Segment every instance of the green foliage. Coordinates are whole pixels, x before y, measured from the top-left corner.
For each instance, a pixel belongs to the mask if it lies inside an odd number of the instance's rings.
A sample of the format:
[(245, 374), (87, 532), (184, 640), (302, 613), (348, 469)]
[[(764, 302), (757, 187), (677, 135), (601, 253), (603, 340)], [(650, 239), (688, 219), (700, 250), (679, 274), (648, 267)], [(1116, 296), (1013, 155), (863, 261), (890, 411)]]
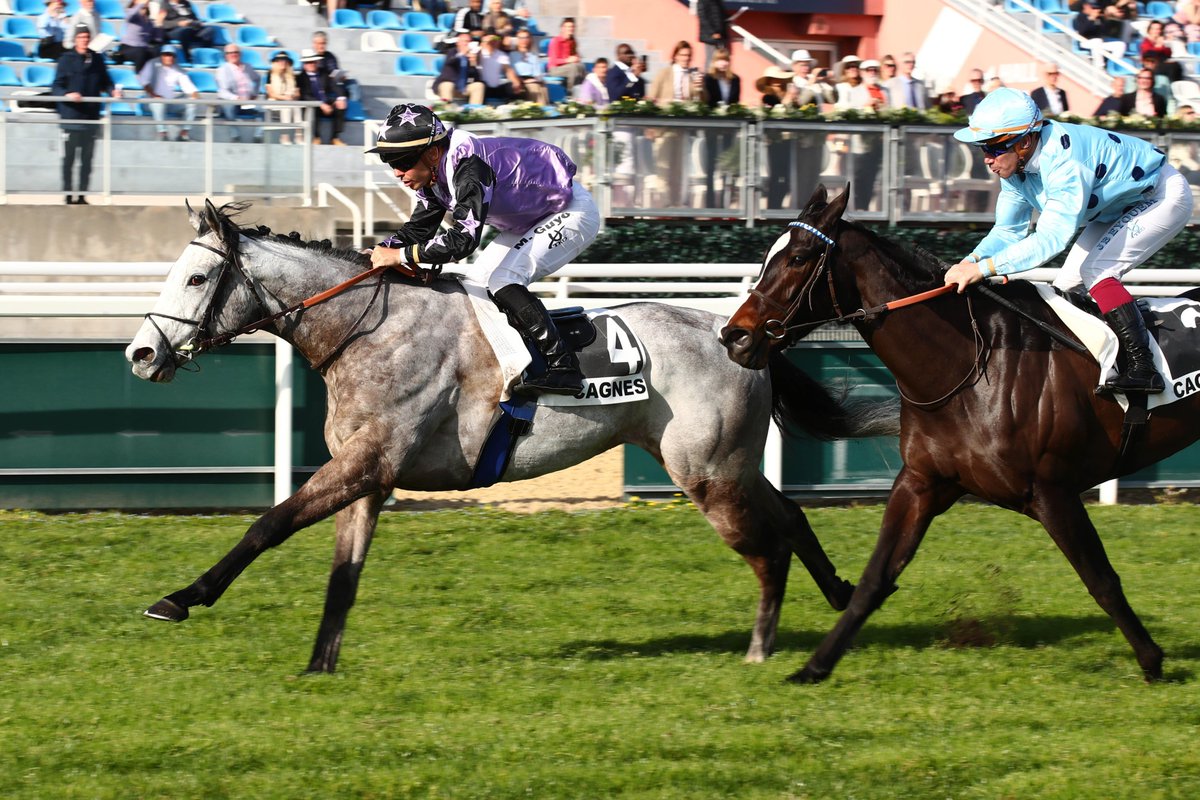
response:
[[(761, 666), (741, 663), (758, 592), (750, 570), (686, 503), (577, 514), (514, 515), (491, 510), (387, 514), (382, 518), (335, 676), (302, 677), (321, 610), (333, 525), (322, 522), (262, 556), (216, 605), (175, 626), (139, 615), (148, 603), (190, 581), (230, 547), (252, 519), (0, 513), (0, 705), (2, 794), (7, 800), (165, 798), (740, 798), (960, 798), (1191, 798), (1199, 796), (1200, 604), (1195, 590), (1200, 510), (1190, 505), (1091, 510), (1131, 601), (1167, 653), (1166, 683), (1144, 685), (1129, 648), (1038, 525), (1020, 516), (982, 505), (959, 506), (937, 521), (896, 592), (869, 622), (829, 683), (812, 688), (785, 684), (837, 619), (797, 563), (783, 610), (777, 656)], [(882, 509), (874, 507), (811, 509), (808, 517), (844, 576), (857, 576), (870, 552)]]

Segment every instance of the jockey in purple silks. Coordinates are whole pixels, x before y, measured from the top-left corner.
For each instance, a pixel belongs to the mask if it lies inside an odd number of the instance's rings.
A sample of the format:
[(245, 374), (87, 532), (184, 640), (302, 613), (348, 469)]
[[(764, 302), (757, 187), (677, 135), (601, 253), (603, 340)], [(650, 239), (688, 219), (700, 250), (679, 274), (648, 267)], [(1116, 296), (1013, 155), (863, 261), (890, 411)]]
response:
[[(600, 216), (589, 192), (573, 180), (577, 167), (560, 148), (531, 139), (477, 136), (459, 129), (448, 129), (430, 109), (415, 103), (394, 106), (370, 153), (375, 153), (417, 197), (411, 220), (370, 252), (373, 265), (404, 266), (441, 265), (462, 260), (479, 248), (485, 222), (500, 232), (479, 255), (470, 273), (486, 285), (496, 302), (535, 344), (547, 361), (546, 374), (528, 379), (513, 391), (578, 394), (583, 388), (577, 357), (564, 343), (544, 304), (526, 288), (533, 281), (545, 277), (571, 261), (590, 244), (599, 230)], [(448, 211), (453, 223), (439, 233), (439, 227)]]

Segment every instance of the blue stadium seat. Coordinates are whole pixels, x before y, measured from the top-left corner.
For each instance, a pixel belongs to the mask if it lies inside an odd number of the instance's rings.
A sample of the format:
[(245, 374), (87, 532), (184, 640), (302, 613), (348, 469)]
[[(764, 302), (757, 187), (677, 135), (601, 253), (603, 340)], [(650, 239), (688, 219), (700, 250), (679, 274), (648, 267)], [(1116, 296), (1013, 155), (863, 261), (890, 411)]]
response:
[(110, 66), (108, 70), (109, 75), (114, 84), (125, 90), (140, 90), (143, 88), (134, 70), (129, 68)]
[(261, 51), (248, 48), (242, 48), (242, 62), (259, 71), (264, 72), (269, 70), (269, 64)]
[(205, 10), (205, 20), (211, 23), (218, 24), (224, 23), (239, 25), (247, 23), (246, 18), (231, 5), (224, 3), (210, 3)]
[(233, 38), (229, 34), (230, 29), (223, 26), (209, 26), (213, 33), (213, 38), (212, 43), (214, 47), (222, 47), (228, 44), (235, 43)]
[(1200, 56), (1200, 42), (1188, 42), (1187, 45), (1187, 51), (1190, 56)]
[(400, 17), (394, 12), (387, 10), (372, 10), (367, 13), (366, 22), (369, 27), (376, 30), (404, 30), (404, 25)]
[(547, 37), (539, 41), (538, 46), (539, 53), (543, 58), (547, 57), (550, 41)]
[(4, 37), (14, 39), (40, 39), (37, 29), (35, 20), (27, 17), (8, 17), (4, 19), (4, 26), (3, 33)]
[(368, 26), (361, 13), (355, 9), (343, 8), (339, 8), (334, 10), (334, 15), (331, 25), (332, 28), (344, 29), (366, 29)]
[(1146, 15), (1154, 19), (1166, 19), (1171, 17), (1176, 13), (1172, 3), (1164, 2), (1161, 0), (1153, 0), (1146, 4)]
[(198, 47), (192, 49), (190, 54), (192, 65), (197, 67), (212, 68), (219, 67), (223, 60), (223, 54), (221, 50), (214, 48)]
[(362, 122), (366, 120), (367, 116), (360, 100), (349, 99), (347, 103), (344, 119), (349, 122)]
[(29, 61), (33, 60), (31, 56), (27, 55), (24, 47), (19, 41), (11, 40), (0, 40), (0, 60), (7, 61)]
[(216, 93), (218, 89), (214, 73), (201, 70), (189, 70), (186, 73), (195, 86), (198, 92), (205, 93)]
[(1109, 75), (1116, 77), (1122, 77), (1135, 74), (1134, 70), (1124, 66), (1115, 61), (1109, 60), (1107, 63), (1106, 68)]
[(96, 0), (95, 5), (96, 12), (102, 19), (119, 20), (123, 20), (125, 15), (121, 3), (117, 0)]
[(437, 21), (438, 30), (449, 33), (453, 28), (454, 22), (456, 14), (452, 12), (438, 14)]
[(397, 57), (395, 71), (396, 75), (407, 76), (421, 76), (432, 77), (437, 75), (440, 70), (434, 70), (424, 59), (417, 55), (405, 54)]
[(402, 51), (416, 53), (433, 53), (437, 52), (428, 36), (424, 34), (410, 31), (402, 34), (399, 39), (399, 44)]
[(117, 102), (106, 104), (105, 110), (109, 115), (116, 116), (144, 116), (145, 114), (142, 109), (141, 104), (136, 102)]
[(445, 55), (438, 55), (431, 61), (430, 67), (433, 71), (434, 75), (440, 74), (445, 62)]
[(441, 30), (432, 15), (424, 12), (409, 11), (404, 14), (402, 19), (406, 29), (412, 31), (438, 32)]
[(1037, 0), (1036, 6), (1045, 13), (1050, 14), (1060, 14), (1069, 13), (1069, 9), (1065, 0)]
[(29, 87), (51, 87), (55, 76), (56, 68), (46, 64), (35, 63), (25, 67), (22, 76), (22, 85)]
[(1072, 30), (1072, 26), (1073, 14), (1060, 14), (1057, 13), (1048, 15), (1058, 22), (1060, 26), (1056, 26), (1048, 21), (1042, 21), (1042, 32), (1049, 34), (1061, 33)]
[(12, 0), (11, 6), (14, 14), (28, 16), (36, 16), (42, 14), (46, 9), (45, 3), (41, 0)]
[(248, 25), (244, 25), (235, 29), (236, 31), (236, 42), (239, 46), (246, 47), (271, 47), (276, 45), (276, 40), (263, 28), (259, 26)]
[(22, 86), (23, 84), (19, 76), (12, 66), (5, 64), (0, 64), (0, 86)]
[(565, 85), (565, 79), (557, 76), (543, 76), (543, 82), (547, 90), (548, 99), (550, 103), (564, 102), (567, 98), (567, 93)]

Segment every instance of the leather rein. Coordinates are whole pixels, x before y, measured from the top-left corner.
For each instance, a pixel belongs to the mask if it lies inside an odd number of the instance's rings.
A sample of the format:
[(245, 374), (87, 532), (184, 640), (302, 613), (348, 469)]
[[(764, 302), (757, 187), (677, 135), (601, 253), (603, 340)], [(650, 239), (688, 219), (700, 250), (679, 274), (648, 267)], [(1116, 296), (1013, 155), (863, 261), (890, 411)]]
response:
[[(929, 300), (956, 291), (955, 285), (949, 284), (869, 308), (860, 308), (848, 314), (843, 312), (838, 301), (829, 257), (837, 242), (811, 224), (793, 220), (787, 227), (804, 229), (822, 242), (824, 246), (815, 269), (791, 303), (785, 305), (752, 287), (749, 293), (775, 309), (783, 312), (782, 318), (765, 320), (762, 333), (769, 339), (784, 340), (797, 338), (794, 332), (818, 327), (829, 323), (844, 324), (859, 320), (872, 320), (888, 312)], [(976, 381), (983, 377), (987, 358), (987, 348), (974, 313), (970, 294), (965, 295), (975, 346), (975, 353), (971, 369), (949, 392), (932, 401), (917, 401), (907, 395), (897, 381), (897, 390), (904, 400), (917, 407), (931, 407), (943, 403), (971, 382)], [(792, 321), (807, 298), (809, 310), (813, 308), (813, 293), (823, 271), (835, 316), (817, 321), (791, 325)]]

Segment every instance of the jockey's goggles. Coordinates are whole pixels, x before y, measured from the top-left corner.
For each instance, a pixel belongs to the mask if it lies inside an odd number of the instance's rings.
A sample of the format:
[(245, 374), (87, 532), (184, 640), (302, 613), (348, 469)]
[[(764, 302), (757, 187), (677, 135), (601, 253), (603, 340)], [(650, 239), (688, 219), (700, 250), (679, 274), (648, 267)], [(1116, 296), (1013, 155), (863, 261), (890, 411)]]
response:
[(416, 166), (427, 148), (422, 147), (416, 149), (415, 152), (404, 152), (400, 153), (388, 152), (379, 152), (381, 161), (391, 169), (406, 172)]
[(1016, 136), (998, 140), (991, 140), (986, 142), (982, 142), (977, 145), (982, 152), (986, 155), (993, 158), (999, 157), (1010, 151), (1020, 140), (1022, 136)]

